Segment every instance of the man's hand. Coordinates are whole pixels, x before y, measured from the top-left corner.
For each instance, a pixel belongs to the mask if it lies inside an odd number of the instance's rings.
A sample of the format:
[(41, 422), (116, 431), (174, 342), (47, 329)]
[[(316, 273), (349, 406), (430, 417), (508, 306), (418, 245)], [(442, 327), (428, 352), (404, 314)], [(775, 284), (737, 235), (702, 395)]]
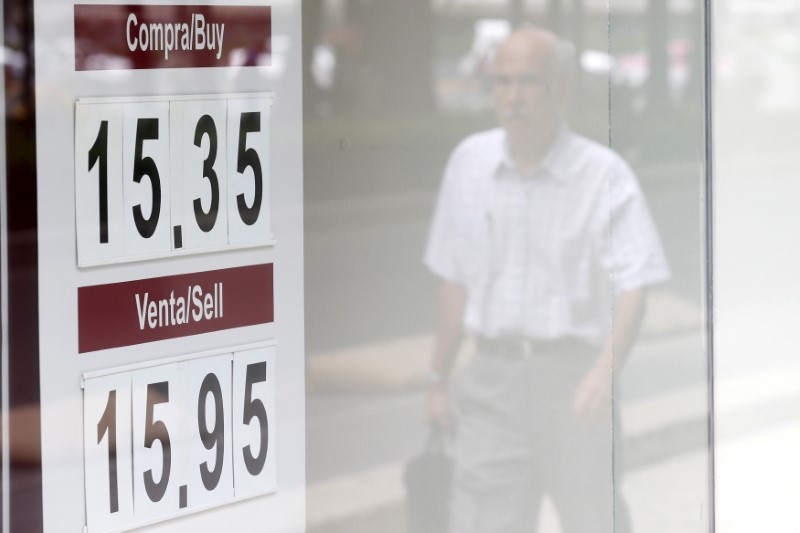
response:
[(446, 379), (455, 360), (461, 342), (464, 312), (466, 306), (467, 294), (464, 286), (455, 282), (443, 281), (440, 285), (437, 301), (437, 324), (430, 373), (431, 377), (436, 378), (430, 384), (428, 391), (427, 406), (427, 421), (431, 426), (450, 431), (454, 428), (455, 424), (446, 387)]
[(612, 365), (605, 362), (605, 358), (601, 358), (580, 381), (576, 390), (573, 406), (573, 413), (578, 420), (598, 422), (602, 420), (604, 416), (608, 416), (611, 411), (612, 391)]
[(455, 428), (455, 423), (452, 411), (450, 405), (449, 396), (444, 386), (440, 385), (433, 385), (428, 389), (427, 406), (427, 421), (430, 426), (447, 431), (451, 431)]
[(617, 302), (613, 318), (613, 329), (594, 365), (578, 384), (573, 405), (573, 413), (577, 419), (587, 421), (599, 421), (610, 416), (612, 401), (612, 373), (620, 370), (633, 344), (640, 327), (644, 312), (646, 291), (643, 287), (622, 293)]

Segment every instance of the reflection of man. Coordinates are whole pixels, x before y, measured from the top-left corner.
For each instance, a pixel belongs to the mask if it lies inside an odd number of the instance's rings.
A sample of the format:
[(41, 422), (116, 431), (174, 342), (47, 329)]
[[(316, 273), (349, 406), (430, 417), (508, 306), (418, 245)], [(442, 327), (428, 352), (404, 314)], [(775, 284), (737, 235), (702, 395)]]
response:
[[(612, 373), (629, 350), (641, 320), (646, 286), (665, 280), (669, 275), (659, 240), (635, 178), (619, 155), (570, 131), (562, 121), (574, 66), (574, 48), (548, 32), (529, 28), (514, 32), (499, 48), (494, 63), (494, 95), (500, 128), (469, 137), (453, 152), (446, 171), (425, 256), (426, 265), (442, 280), (428, 404), (430, 422), (456, 428), (456, 469), (449, 527), (452, 533), (510, 533), (534, 531), (540, 498), (548, 493), (556, 505), (564, 533), (609, 533), (622, 526), (624, 512), (614, 504), (611, 397)], [(477, 352), (458, 385), (457, 421), (451, 417), (446, 383), (464, 330), (476, 338)]]

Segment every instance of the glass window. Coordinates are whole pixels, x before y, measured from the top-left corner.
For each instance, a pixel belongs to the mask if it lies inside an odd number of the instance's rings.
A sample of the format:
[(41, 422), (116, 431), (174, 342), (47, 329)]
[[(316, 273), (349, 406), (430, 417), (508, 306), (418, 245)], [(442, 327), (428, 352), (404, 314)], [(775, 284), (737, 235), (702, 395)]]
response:
[(491, 2), (328, 2), (305, 4), (304, 37), (309, 66), (305, 80), (305, 193), (307, 340), (308, 521), (312, 531), (369, 530), (450, 531), (560, 531), (707, 531), (710, 523), (709, 354), (707, 330), (707, 162), (705, 9), (699, 3)]

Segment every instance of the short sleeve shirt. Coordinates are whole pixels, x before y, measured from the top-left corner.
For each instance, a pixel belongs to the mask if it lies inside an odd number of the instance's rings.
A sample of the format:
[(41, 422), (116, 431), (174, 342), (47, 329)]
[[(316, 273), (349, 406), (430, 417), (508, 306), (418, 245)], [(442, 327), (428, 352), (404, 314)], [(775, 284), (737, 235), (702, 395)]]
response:
[(658, 234), (636, 178), (630, 168), (614, 151), (562, 128), (546, 157), (531, 175), (519, 176), (509, 158), (504, 130), (498, 129), (473, 135), (459, 145), (448, 161), (423, 261), (440, 278), (461, 284), (468, 290), (464, 325), (469, 332), (489, 337), (510, 335), (544, 339), (577, 337), (599, 345), (608, 334), (616, 295), (669, 279), (669, 270)]

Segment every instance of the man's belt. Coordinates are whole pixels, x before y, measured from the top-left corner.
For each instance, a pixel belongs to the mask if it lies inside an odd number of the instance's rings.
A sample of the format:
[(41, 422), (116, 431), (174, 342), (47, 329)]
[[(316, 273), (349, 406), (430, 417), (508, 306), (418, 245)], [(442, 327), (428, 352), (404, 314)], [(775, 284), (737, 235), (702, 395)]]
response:
[(557, 353), (568, 353), (578, 351), (583, 352), (590, 348), (589, 344), (576, 337), (564, 337), (549, 339), (518, 337), (509, 337), (509, 336), (493, 338), (479, 336), (476, 340), (479, 354), (506, 359), (518, 359), (527, 358), (539, 355), (545, 355)]

